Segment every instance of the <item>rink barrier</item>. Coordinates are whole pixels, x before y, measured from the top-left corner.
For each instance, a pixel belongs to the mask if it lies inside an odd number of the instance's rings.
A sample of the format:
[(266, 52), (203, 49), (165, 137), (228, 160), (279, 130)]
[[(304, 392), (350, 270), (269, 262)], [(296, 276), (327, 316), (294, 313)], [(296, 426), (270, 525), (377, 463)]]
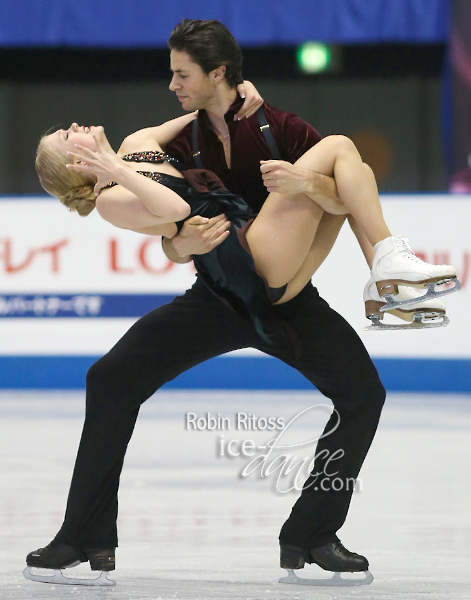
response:
[[(2, 281), (0, 302), (0, 389), (83, 389), (88, 367), (115, 344), (138, 317), (184, 293), (196, 279), (193, 264), (175, 265), (164, 256), (159, 237), (138, 235), (131, 231), (111, 227), (94, 211), (87, 219), (86, 227), (78, 215), (71, 215), (51, 197), (0, 197), (0, 229), (0, 270)], [(471, 218), (471, 195), (455, 196), (444, 194), (411, 195), (399, 194), (381, 197), (383, 210), (392, 231), (401, 231), (406, 213), (416, 253), (427, 262), (455, 265), (462, 285), (460, 292), (445, 298), (451, 326), (419, 333), (373, 334), (363, 331), (365, 321), (362, 294), (367, 271), (358, 253), (353, 251), (357, 243), (348, 228), (343, 228), (329, 257), (329, 262), (315, 273), (314, 283), (330, 306), (345, 318), (357, 333), (377, 365), (386, 388), (390, 390), (430, 392), (471, 392), (471, 322), (467, 319), (471, 296), (471, 251), (469, 229)], [(313, 388), (300, 374), (272, 358), (243, 351), (206, 362), (167, 384), (168, 389), (282, 389), (307, 390)], [(437, 217), (445, 212), (454, 228), (443, 228)]]
[(156, 308), (169, 303), (175, 298), (175, 294), (119, 294), (87, 293), (65, 294), (57, 293), (51, 294), (39, 293), (31, 294), (17, 293), (15, 294), (0, 294), (0, 318), (14, 318), (18, 319), (27, 318), (127, 318), (139, 318)]
[[(315, 389), (308, 381), (292, 368), (271, 357), (217, 357), (196, 366), (166, 384), (163, 389), (186, 390), (218, 389), (225, 390), (304, 390)], [(373, 360), (387, 391), (441, 393), (471, 393), (471, 359), (425, 359), (403, 358), (378, 358)], [(0, 356), (0, 389), (56, 389), (79, 390), (84, 389), (87, 369), (100, 357), (96, 356)]]

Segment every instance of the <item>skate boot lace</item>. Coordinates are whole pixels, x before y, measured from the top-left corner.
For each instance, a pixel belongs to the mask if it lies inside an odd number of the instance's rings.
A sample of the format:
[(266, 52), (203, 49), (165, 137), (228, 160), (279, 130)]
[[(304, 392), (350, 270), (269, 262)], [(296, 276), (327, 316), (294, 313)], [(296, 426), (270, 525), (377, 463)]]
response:
[(411, 247), (408, 238), (396, 238), (396, 245), (397, 249), (403, 257), (415, 262), (420, 263), (424, 263), (421, 259), (417, 257)]

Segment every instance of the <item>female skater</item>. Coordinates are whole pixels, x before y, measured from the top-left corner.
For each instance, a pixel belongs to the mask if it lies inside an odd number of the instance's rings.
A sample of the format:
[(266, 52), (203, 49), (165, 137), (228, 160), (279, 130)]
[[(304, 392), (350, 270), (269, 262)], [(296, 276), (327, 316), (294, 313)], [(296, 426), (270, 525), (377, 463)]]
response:
[[(210, 253), (193, 257), (199, 275), (213, 291), (234, 309), (250, 318), (259, 334), (266, 339), (282, 334), (295, 341), (271, 309), (272, 304), (284, 303), (298, 294), (313, 275), (308, 259), (323, 210), (332, 214), (351, 214), (375, 252), (372, 265), (372, 276), (379, 294), (398, 294), (398, 284), (418, 287), (457, 278), (453, 267), (428, 265), (413, 255), (403, 238), (392, 236), (384, 221), (374, 179), (366, 170), (353, 143), (343, 136), (331, 136), (323, 139), (297, 161), (295, 165), (335, 177), (340, 203), (325, 198), (271, 193), (255, 220), (249, 206), (240, 198), (228, 192), (212, 172), (194, 169), (181, 172), (173, 159), (162, 152), (162, 148), (180, 128), (194, 118), (192, 114), (155, 128), (141, 130), (126, 138), (117, 154), (112, 150), (101, 127), (80, 127), (75, 123), (67, 130), (59, 130), (41, 140), (38, 151), (37, 168), (43, 187), (71, 209), (84, 216), (96, 206), (101, 216), (116, 226), (144, 233), (172, 238), (180, 229), (184, 220), (196, 214), (209, 217), (225, 213), (232, 222), (231, 233), (227, 240)], [(435, 301), (431, 309), (425, 304), (423, 311), (433, 316), (442, 311)], [(369, 302), (372, 313), (380, 310), (371, 304), (383, 304), (380, 298)], [(416, 294), (411, 301), (418, 303)]]

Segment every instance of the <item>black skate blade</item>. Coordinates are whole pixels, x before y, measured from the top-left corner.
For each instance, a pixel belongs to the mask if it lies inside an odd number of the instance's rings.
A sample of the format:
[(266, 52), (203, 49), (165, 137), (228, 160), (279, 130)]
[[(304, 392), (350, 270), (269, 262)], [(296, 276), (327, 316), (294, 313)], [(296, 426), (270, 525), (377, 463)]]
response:
[(364, 576), (363, 578), (345, 577), (344, 578), (340, 572), (335, 572), (331, 578), (321, 579), (310, 579), (298, 577), (294, 571), (290, 569), (286, 569), (288, 575), (279, 579), (279, 583), (318, 587), (346, 587), (370, 585), (373, 581), (373, 575), (368, 571), (358, 572)]
[(60, 569), (46, 570), (49, 572), (44, 574), (38, 573), (33, 573), (32, 570), (34, 567), (27, 566), (23, 572), (24, 577), (28, 580), (45, 583), (64, 585), (98, 586), (115, 586), (116, 582), (108, 578), (108, 572), (102, 571), (98, 577), (88, 578), (78, 578), (66, 577)]

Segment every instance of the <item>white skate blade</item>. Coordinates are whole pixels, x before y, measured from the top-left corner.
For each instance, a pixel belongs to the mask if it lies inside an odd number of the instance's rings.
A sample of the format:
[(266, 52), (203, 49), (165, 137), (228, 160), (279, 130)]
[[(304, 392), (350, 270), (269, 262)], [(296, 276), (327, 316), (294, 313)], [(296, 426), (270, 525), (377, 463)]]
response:
[(416, 313), (412, 322), (396, 324), (388, 324), (382, 323), (379, 316), (375, 316), (369, 317), (373, 324), (364, 327), (364, 331), (406, 330), (445, 327), (450, 323), (448, 316), (442, 315), (437, 319), (431, 319), (423, 320), (426, 313)]
[[(382, 296), (387, 303), (379, 309), (383, 312), (402, 306), (406, 306), (411, 304), (415, 304), (460, 291), (461, 283), (457, 278), (450, 278), (435, 282), (431, 282), (419, 287), (424, 287), (428, 290), (423, 296), (412, 298), (408, 300), (400, 300), (402, 301), (395, 300), (395, 295), (387, 293)], [(454, 284), (452, 288), (436, 291), (435, 288), (438, 285), (445, 285), (452, 282)], [(407, 285), (414, 288), (414, 282), (408, 282)]]
[(51, 569), (48, 574), (38, 574), (31, 571), (33, 567), (27, 566), (23, 572), (24, 577), (28, 580), (45, 583), (65, 585), (99, 586), (115, 586), (116, 582), (108, 578), (108, 572), (102, 571), (98, 577), (90, 578), (77, 578), (67, 577), (63, 574), (62, 570), (56, 569), (53, 570), (53, 574), (50, 573)]
[(359, 586), (370, 585), (373, 581), (373, 575), (368, 571), (358, 572), (365, 576), (362, 578), (342, 577), (340, 572), (335, 572), (331, 578), (325, 579), (310, 579), (298, 577), (292, 569), (286, 569), (288, 575), (279, 579), (279, 583), (293, 584), (307, 586), (344, 587)]

